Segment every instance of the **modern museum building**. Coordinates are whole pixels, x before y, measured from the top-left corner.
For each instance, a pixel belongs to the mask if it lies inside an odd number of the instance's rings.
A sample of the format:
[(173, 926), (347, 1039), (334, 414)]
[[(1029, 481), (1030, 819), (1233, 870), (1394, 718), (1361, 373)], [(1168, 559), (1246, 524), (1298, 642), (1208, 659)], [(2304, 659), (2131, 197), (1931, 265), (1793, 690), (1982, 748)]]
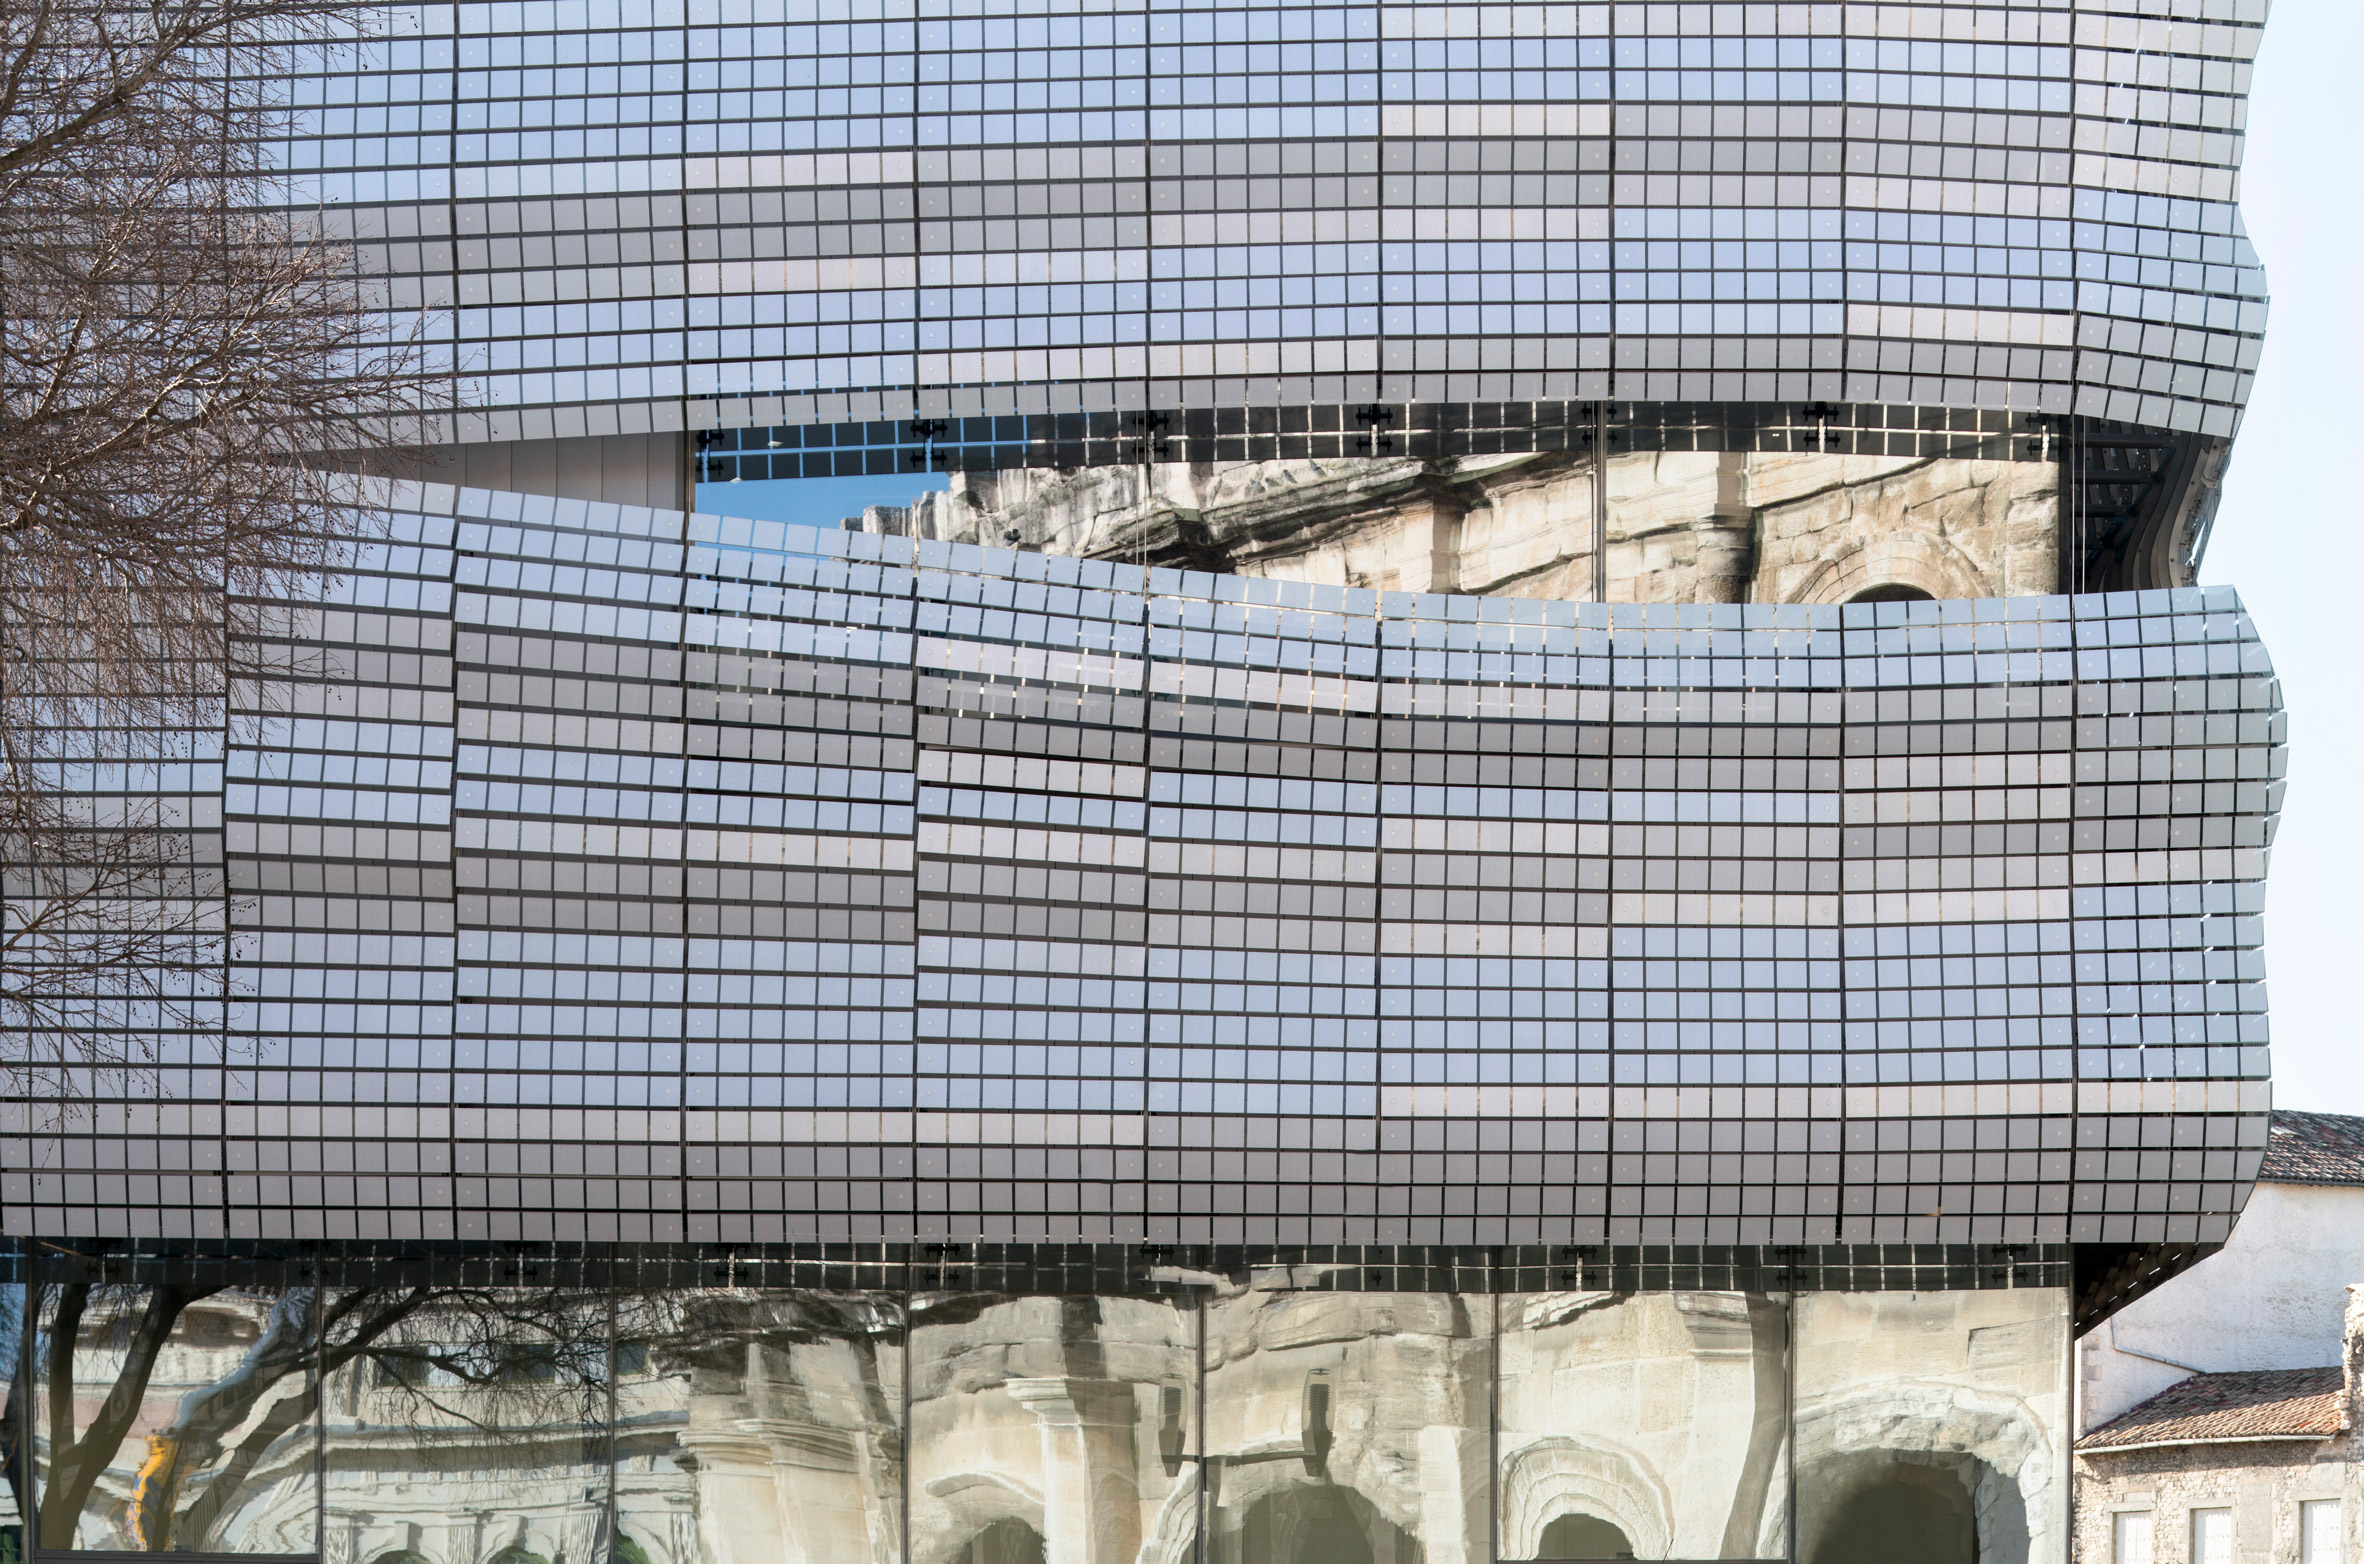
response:
[(2233, 202), (2262, 0), (1735, 4), (874, 0), (508, 0), (395, 8), (378, 39), (293, 80), (295, 193), (446, 338), (462, 395), (429, 471), (356, 491), (374, 541), (304, 605), (211, 731), (82, 774), (96, 807), (166, 811), (231, 930), (209, 993), (142, 1072), (57, 1070), (51, 1095), (0, 1103), (0, 1216), (20, 1267), (9, 1487), (39, 1554), (170, 1550), (384, 1564), (1472, 1564), (1543, 1559), (2066, 1561), (2074, 1334), (2223, 1243), (2259, 1168), (2269, 1095), (2260, 909), (2286, 751), (2275, 675), (2234, 592), (2192, 584), (2264, 330), (2264, 279)]

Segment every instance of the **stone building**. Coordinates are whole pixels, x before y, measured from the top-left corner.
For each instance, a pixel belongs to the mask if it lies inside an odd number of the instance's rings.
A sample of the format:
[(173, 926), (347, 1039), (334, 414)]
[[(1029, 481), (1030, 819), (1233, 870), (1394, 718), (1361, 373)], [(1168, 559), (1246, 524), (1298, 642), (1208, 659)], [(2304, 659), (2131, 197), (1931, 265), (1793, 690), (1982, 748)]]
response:
[(2364, 1274), (2364, 1117), (2276, 1110), (2250, 1204), (2223, 1249), (2131, 1302), (2079, 1341), (2079, 1438), (2076, 1448), (2076, 1564), (2332, 1564), (2364, 1554), (2364, 1467), (2356, 1443), (2360, 1358), (2364, 1358), (2364, 1295), (2336, 1278)]
[(2312, 1368), (2336, 1360), (2342, 1337), (2340, 1278), (2364, 1276), (2364, 1117), (2277, 1110), (2273, 1118), (2247, 1206), (2223, 1247), (2165, 1283), (2129, 1300), (2118, 1312), (2082, 1336), (2079, 1343), (2079, 1430), (2089, 1432), (2193, 1373)]
[(2347, 1366), (2194, 1374), (2087, 1435), (2076, 1445), (2076, 1564), (2338, 1564), (2356, 1556), (2364, 1482), (2356, 1441), (2356, 1341), (2351, 1327)]
[(972, 543), (1174, 565), (1233, 574), (1390, 590), (1551, 599), (1594, 597), (1595, 510), (1606, 497), (1607, 601), (1825, 603), (1884, 596), (1959, 598), (2038, 594), (2057, 589), (2060, 551), (2058, 466), (2050, 462), (1778, 452), (1646, 452), (1612, 457), (1601, 485), (1588, 458), (1552, 453), (1431, 459), (1371, 457), (961, 473), (908, 509), (870, 510), (862, 526)]

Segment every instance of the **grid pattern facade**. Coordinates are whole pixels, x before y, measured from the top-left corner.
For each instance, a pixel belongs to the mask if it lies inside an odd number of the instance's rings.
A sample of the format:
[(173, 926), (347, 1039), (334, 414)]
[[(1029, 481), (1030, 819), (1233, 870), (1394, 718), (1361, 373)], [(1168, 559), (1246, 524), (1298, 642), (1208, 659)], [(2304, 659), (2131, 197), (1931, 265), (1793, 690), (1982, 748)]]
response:
[(2262, 1154), (2268, 1086), (2257, 913), (2284, 755), (2277, 686), (2229, 589), (1838, 607), (1592, 605), (1376, 594), (482, 491), (389, 489), (387, 535), (298, 626), (301, 676), (239, 695), (218, 756), (152, 777), (226, 870), (236, 934), (221, 1032), (164, 1038), (156, 1080), (75, 1082), (76, 1110), (9, 1105), (0, 1200), (9, 1232), (233, 1239), (1400, 1244), (2212, 1243), (2224, 1237)]
[[(2245, 95), (2263, 0), (2125, 0), (2119, 4), (1064, 4), (1059, 0), (674, 1), (635, 11), (588, 0), (397, 6), (385, 37), (292, 85), (299, 114), (284, 152), (296, 199), (358, 242), (400, 312), (447, 306), (474, 408), (454, 430), (468, 440), (1103, 412), (1618, 401), (1937, 408), (2100, 420), (2228, 440), (2247, 394), (2265, 312), (2263, 279), (2235, 208)], [(865, 462), (863, 437), (832, 437), (839, 472)]]

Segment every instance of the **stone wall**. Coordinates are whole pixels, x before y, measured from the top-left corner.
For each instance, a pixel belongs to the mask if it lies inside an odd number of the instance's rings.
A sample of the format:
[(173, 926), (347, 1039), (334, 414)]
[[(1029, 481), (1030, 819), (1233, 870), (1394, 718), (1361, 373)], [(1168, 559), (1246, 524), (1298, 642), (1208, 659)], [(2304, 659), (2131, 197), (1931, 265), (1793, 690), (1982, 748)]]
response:
[[(2223, 1249), (2133, 1301), (2080, 1341), (2079, 1432), (2092, 1430), (2196, 1371), (2233, 1371), (2311, 1367), (2335, 1362), (2342, 1344), (2340, 1277), (2364, 1276), (2364, 1186), (2290, 1184), (2259, 1180)], [(2235, 1171), (2226, 1155), (2224, 1173)]]
[[(1593, 596), (1594, 476), (1587, 460), (1561, 453), (1431, 460), (1383, 457), (961, 474), (907, 512), (872, 512), (865, 524), (933, 538), (1381, 590), (1574, 599)], [(2058, 483), (2054, 464), (1789, 453), (1643, 453), (1612, 458), (1607, 475), (1608, 599), (1644, 602), (1836, 602), (1882, 587), (1946, 598), (2051, 592), (2058, 572)]]
[(2299, 1564), (2299, 1504), (2311, 1500), (2342, 1500), (2343, 1558), (2356, 1559), (2364, 1537), (2356, 1519), (2364, 1510), (2364, 1465), (2358, 1464), (2353, 1434), (2332, 1440), (2190, 1446), (2079, 1455), (2075, 1464), (2078, 1504), (2073, 1564), (2114, 1564), (2115, 1516), (2122, 1511), (2148, 1512), (2152, 1519), (2152, 1564), (2191, 1564), (2192, 1510), (2229, 1507), (2233, 1512), (2234, 1564)]
[(1501, 1558), (1541, 1558), (1545, 1531), (1562, 1516), (1581, 1513), (1616, 1525), (1638, 1558), (1772, 1558), (1787, 1551), (1785, 1311), (1778, 1301), (1729, 1293), (1570, 1293), (1510, 1294), (1501, 1300), (1497, 1502)]

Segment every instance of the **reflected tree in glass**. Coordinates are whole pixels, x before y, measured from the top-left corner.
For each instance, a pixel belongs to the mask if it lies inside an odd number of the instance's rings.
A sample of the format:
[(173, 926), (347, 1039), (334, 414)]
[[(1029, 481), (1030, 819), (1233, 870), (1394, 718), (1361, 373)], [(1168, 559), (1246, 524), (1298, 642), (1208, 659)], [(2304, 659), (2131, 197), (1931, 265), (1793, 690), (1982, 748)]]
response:
[(154, 1551), (180, 1547), (232, 1552), (311, 1552), (315, 1540), (309, 1446), (314, 1350), (314, 1291), (123, 1285), (75, 1282), (43, 1289), (38, 1332), (18, 1346), (16, 1373), (36, 1386), (39, 1546)]
[(602, 1558), (610, 1531), (608, 1461), (610, 1298), (603, 1289), (441, 1288), (395, 1316), (385, 1308), (356, 1310), (365, 1294), (333, 1294), (327, 1339), (329, 1387), (323, 1432), (326, 1460), (322, 1554), (327, 1564), (413, 1564), (425, 1558), (504, 1564), (553, 1564)]

